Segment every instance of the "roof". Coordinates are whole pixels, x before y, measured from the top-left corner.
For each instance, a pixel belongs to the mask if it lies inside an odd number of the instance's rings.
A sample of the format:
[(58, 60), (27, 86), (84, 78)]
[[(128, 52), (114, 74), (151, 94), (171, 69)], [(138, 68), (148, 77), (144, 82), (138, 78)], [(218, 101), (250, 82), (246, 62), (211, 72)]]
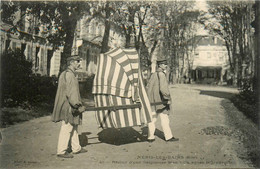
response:
[(207, 45), (216, 46), (224, 46), (225, 44), (224, 40), (223, 40), (217, 36), (207, 35), (197, 35), (199, 36), (195, 36), (195, 37), (190, 39), (189, 42), (190, 43), (194, 43), (198, 46), (209, 46)]

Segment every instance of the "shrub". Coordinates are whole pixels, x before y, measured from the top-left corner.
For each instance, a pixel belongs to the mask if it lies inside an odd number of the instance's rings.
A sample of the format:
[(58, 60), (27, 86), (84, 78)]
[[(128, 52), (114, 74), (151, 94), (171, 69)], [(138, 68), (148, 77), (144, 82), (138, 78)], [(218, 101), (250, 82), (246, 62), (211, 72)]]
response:
[(31, 89), (29, 93), (28, 92), (29, 98), (28, 100), (32, 105), (43, 102), (47, 103), (51, 103), (54, 102), (55, 97), (57, 88), (57, 83), (58, 79), (55, 77), (42, 76), (38, 76), (32, 75), (30, 78), (30, 83)]
[(250, 105), (256, 104), (257, 100), (257, 92), (255, 91), (256, 87), (255, 89), (256, 83), (256, 79), (254, 78), (244, 78), (242, 81), (242, 85), (240, 89), (239, 88), (240, 93), (239, 91), (239, 97), (242, 97), (240, 98), (248, 103), (246, 104), (252, 104)]
[(16, 106), (20, 104), (24, 101), (28, 100), (28, 96), (27, 94), (29, 91), (28, 81), (30, 80), (30, 76), (32, 73), (31, 66), (32, 68), (32, 63), (28, 61), (26, 61), (24, 56), (21, 51), (19, 49), (15, 51), (11, 51), (9, 50), (4, 52), (1, 59), (2, 59), (1, 64), (1, 74), (2, 90), (1, 88), (2, 93), (1, 102), (3, 106)]
[(80, 81), (79, 83), (80, 93), (82, 98), (89, 99), (93, 100), (94, 99), (93, 96), (92, 92), (93, 82), (95, 75), (91, 75), (91, 76), (86, 77), (84, 81)]
[(57, 88), (57, 78), (55, 77), (39, 76), (32, 73), (32, 62), (26, 61), (24, 56), (19, 49), (15, 51), (6, 51), (2, 54), (1, 59), (1, 92), (2, 90), (1, 101), (0, 127), (6, 127), (13, 124), (20, 122), (29, 120), (33, 118), (51, 114), (53, 107), (55, 97)]
[(2, 56), (1, 67), (2, 94), (1, 101), (1, 107), (10, 107), (21, 106), (24, 108), (29, 108), (34, 105), (43, 102), (53, 102), (55, 97), (57, 85), (57, 78), (51, 77), (33, 75), (32, 70), (32, 63), (26, 60), (21, 50), (18, 49), (14, 51), (5, 51)]
[(258, 119), (257, 104), (257, 92), (255, 91), (256, 89), (256, 79), (254, 78), (246, 78), (242, 80), (242, 86), (241, 86), (239, 94), (231, 98), (231, 100), (237, 108), (243, 112), (246, 116), (250, 118), (253, 122), (258, 123)]
[(25, 109), (21, 107), (7, 108), (6, 107), (1, 109), (0, 126), (0, 128), (4, 128), (14, 124), (30, 120), (36, 118), (48, 115), (50, 115), (52, 111), (53, 107), (52, 105), (41, 104), (36, 107), (33, 107), (33, 109)]
[(245, 115), (249, 118), (255, 123), (258, 124), (258, 118), (257, 105), (255, 104), (248, 104), (246, 100), (240, 99), (242, 98), (238, 95), (233, 97), (232, 96), (231, 100), (238, 109), (244, 113), (244, 115)]

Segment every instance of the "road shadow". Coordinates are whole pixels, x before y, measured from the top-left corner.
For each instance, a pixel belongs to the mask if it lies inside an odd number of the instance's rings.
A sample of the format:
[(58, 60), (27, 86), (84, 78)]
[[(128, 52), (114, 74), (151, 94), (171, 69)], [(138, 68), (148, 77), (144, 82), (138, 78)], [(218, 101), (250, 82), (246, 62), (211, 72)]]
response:
[(145, 137), (137, 131), (131, 127), (127, 127), (125, 128), (116, 129), (114, 128), (105, 129), (98, 133), (98, 137), (99, 141), (103, 142), (104, 143), (115, 145), (121, 145), (133, 143), (139, 142), (143, 142), (146, 141), (146, 137)]
[[(89, 143), (88, 142), (89, 138), (86, 136), (92, 134), (91, 132), (81, 132), (83, 133), (79, 134), (79, 138), (80, 146), (83, 147), (87, 146)], [(70, 153), (72, 152), (71, 141), (71, 139), (69, 142), (67, 151)]]
[[(157, 129), (155, 131), (155, 136), (159, 137), (160, 139), (165, 140), (164, 133), (161, 131)], [(142, 134), (144, 137), (145, 135), (147, 139), (148, 133), (148, 127), (144, 127), (140, 129), (142, 130)]]
[(91, 132), (82, 132), (79, 136), (79, 140), (81, 147), (84, 147), (89, 144), (88, 143), (89, 138), (86, 136), (91, 134)]
[(236, 95), (236, 94), (228, 92), (218, 91), (203, 90), (196, 89), (200, 91), (200, 95), (206, 95), (214, 97), (222, 98), (227, 99), (229, 99)]

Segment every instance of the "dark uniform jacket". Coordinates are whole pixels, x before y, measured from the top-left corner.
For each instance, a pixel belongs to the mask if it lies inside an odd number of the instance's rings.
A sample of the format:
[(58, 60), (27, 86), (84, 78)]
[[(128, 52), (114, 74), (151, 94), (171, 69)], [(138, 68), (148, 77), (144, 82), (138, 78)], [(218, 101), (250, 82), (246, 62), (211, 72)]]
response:
[(79, 90), (79, 84), (74, 71), (69, 68), (68, 68), (63, 72), (62, 72), (59, 78), (58, 85), (53, 112), (52, 115), (52, 121), (57, 122), (63, 120), (67, 123), (76, 124), (81, 124), (82, 120), (82, 114), (77, 112), (77, 110), (82, 104), (80, 95)]

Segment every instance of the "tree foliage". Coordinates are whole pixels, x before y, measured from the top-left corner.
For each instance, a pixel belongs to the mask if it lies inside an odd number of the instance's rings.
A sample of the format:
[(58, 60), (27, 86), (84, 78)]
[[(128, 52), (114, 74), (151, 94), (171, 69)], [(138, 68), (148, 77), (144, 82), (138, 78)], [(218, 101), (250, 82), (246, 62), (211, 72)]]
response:
[[(184, 64), (185, 57), (187, 56), (187, 52), (189, 49), (190, 43), (186, 43), (195, 36), (194, 29), (194, 25), (199, 23), (200, 12), (193, 9), (192, 6), (194, 5), (193, 2), (186, 2), (171, 1), (167, 2), (154, 3), (151, 8), (151, 14), (153, 22), (156, 26), (156, 28), (154, 32), (156, 36), (151, 33), (150, 34), (155, 37), (155, 40), (158, 48), (155, 53), (157, 55), (164, 55), (169, 58), (170, 73), (169, 78), (170, 81), (181, 79), (179, 78), (183, 76), (183, 66), (179, 67), (180, 65)], [(157, 46), (154, 46), (153, 52)], [(172, 79), (174, 75), (176, 79)], [(179, 62), (182, 61), (182, 64)]]
[[(2, 2), (2, 8), (1, 13), (3, 21), (12, 25), (13, 25), (13, 28), (18, 29), (22, 27), (22, 19), (24, 19), (24, 16), (28, 16), (30, 15), (34, 16), (34, 20), (29, 20), (29, 22), (35, 22), (34, 25), (35, 28), (39, 29), (39, 27), (44, 26), (45, 30), (45, 36), (48, 40), (54, 47), (54, 49), (60, 46), (64, 47), (62, 56), (61, 61), (61, 65), (64, 69), (65, 62), (67, 57), (71, 55), (72, 46), (74, 38), (77, 22), (85, 13), (89, 13), (90, 8), (89, 3), (76, 1), (36, 1), (29, 2), (25, 1), (12, 1), (8, 2)], [(17, 13), (21, 14), (20, 20), (16, 21), (15, 22)]]
[(194, 26), (196, 24), (198, 24), (199, 20), (200, 13), (199, 11), (195, 11), (192, 9), (193, 3), (191, 2), (184, 2), (180, 3), (177, 3), (170, 8), (167, 12), (166, 18), (168, 30), (166, 36), (168, 41), (167, 46), (170, 52), (171, 64), (172, 71), (177, 70), (176, 79), (179, 80), (183, 77), (185, 73), (183, 69), (185, 60), (188, 55), (190, 43), (186, 43), (189, 42), (187, 41), (195, 37), (195, 33)]
[(253, 30), (250, 24), (253, 20), (254, 17), (252, 7), (254, 2), (250, 1), (246, 2), (244, 1), (218, 2), (213, 1), (208, 3), (210, 7), (209, 12), (210, 13), (208, 22), (205, 24), (208, 29), (223, 38), (225, 41), (228, 52), (230, 69), (234, 75), (233, 79), (233, 83), (239, 86), (242, 84), (242, 79), (245, 78), (245, 74), (250, 75), (248, 76), (253, 76), (253, 71), (246, 72), (242, 66), (245, 63), (247, 67), (246, 69), (250, 69), (249, 67), (253, 67), (254, 54), (253, 51)]
[[(152, 56), (156, 53), (153, 52), (159, 47), (166, 51), (169, 54), (165, 54), (170, 58), (171, 73), (177, 72), (179, 78), (183, 75), (182, 68), (179, 68), (180, 60), (184, 61), (185, 53), (188, 49), (188, 45), (187, 41), (194, 36), (193, 31), (193, 25), (199, 21), (200, 12), (192, 10), (194, 2), (186, 1), (173, 1), (149, 2), (141, 1), (137, 2), (131, 1), (115, 1), (117, 2), (109, 1), (80, 2), (60, 1), (53, 1), (51, 2), (21, 2), (9, 3), (9, 7), (5, 9), (13, 8), (13, 4), (17, 3), (19, 7), (24, 14), (33, 14), (40, 21), (39, 23), (45, 26), (47, 40), (56, 46), (64, 45), (64, 51), (62, 57), (61, 65), (64, 65), (66, 57), (71, 53), (72, 44), (77, 21), (85, 14), (89, 15), (91, 19), (96, 19), (104, 24), (104, 31), (101, 50), (102, 53), (106, 52), (108, 48), (111, 26), (116, 33), (120, 33), (125, 39), (124, 47), (134, 47), (140, 52), (142, 65), (146, 68), (150, 65)], [(9, 13), (7, 12), (6, 14), (14, 13), (18, 9), (13, 9), (14, 12)], [(11, 17), (6, 17), (8, 18), (12, 20)], [(90, 23), (90, 20), (85, 21)]]
[(103, 1), (99, 2), (90, 2), (91, 4), (91, 12), (90, 19), (86, 20), (86, 24), (92, 20), (92, 19), (96, 19), (98, 21), (103, 23), (104, 25), (104, 31), (103, 38), (101, 44), (101, 53), (104, 53), (108, 51), (109, 50), (109, 46), (110, 34), (111, 29), (116, 32), (119, 32), (118, 26), (114, 23), (116, 10), (119, 6), (120, 5), (116, 2), (111, 1)]

